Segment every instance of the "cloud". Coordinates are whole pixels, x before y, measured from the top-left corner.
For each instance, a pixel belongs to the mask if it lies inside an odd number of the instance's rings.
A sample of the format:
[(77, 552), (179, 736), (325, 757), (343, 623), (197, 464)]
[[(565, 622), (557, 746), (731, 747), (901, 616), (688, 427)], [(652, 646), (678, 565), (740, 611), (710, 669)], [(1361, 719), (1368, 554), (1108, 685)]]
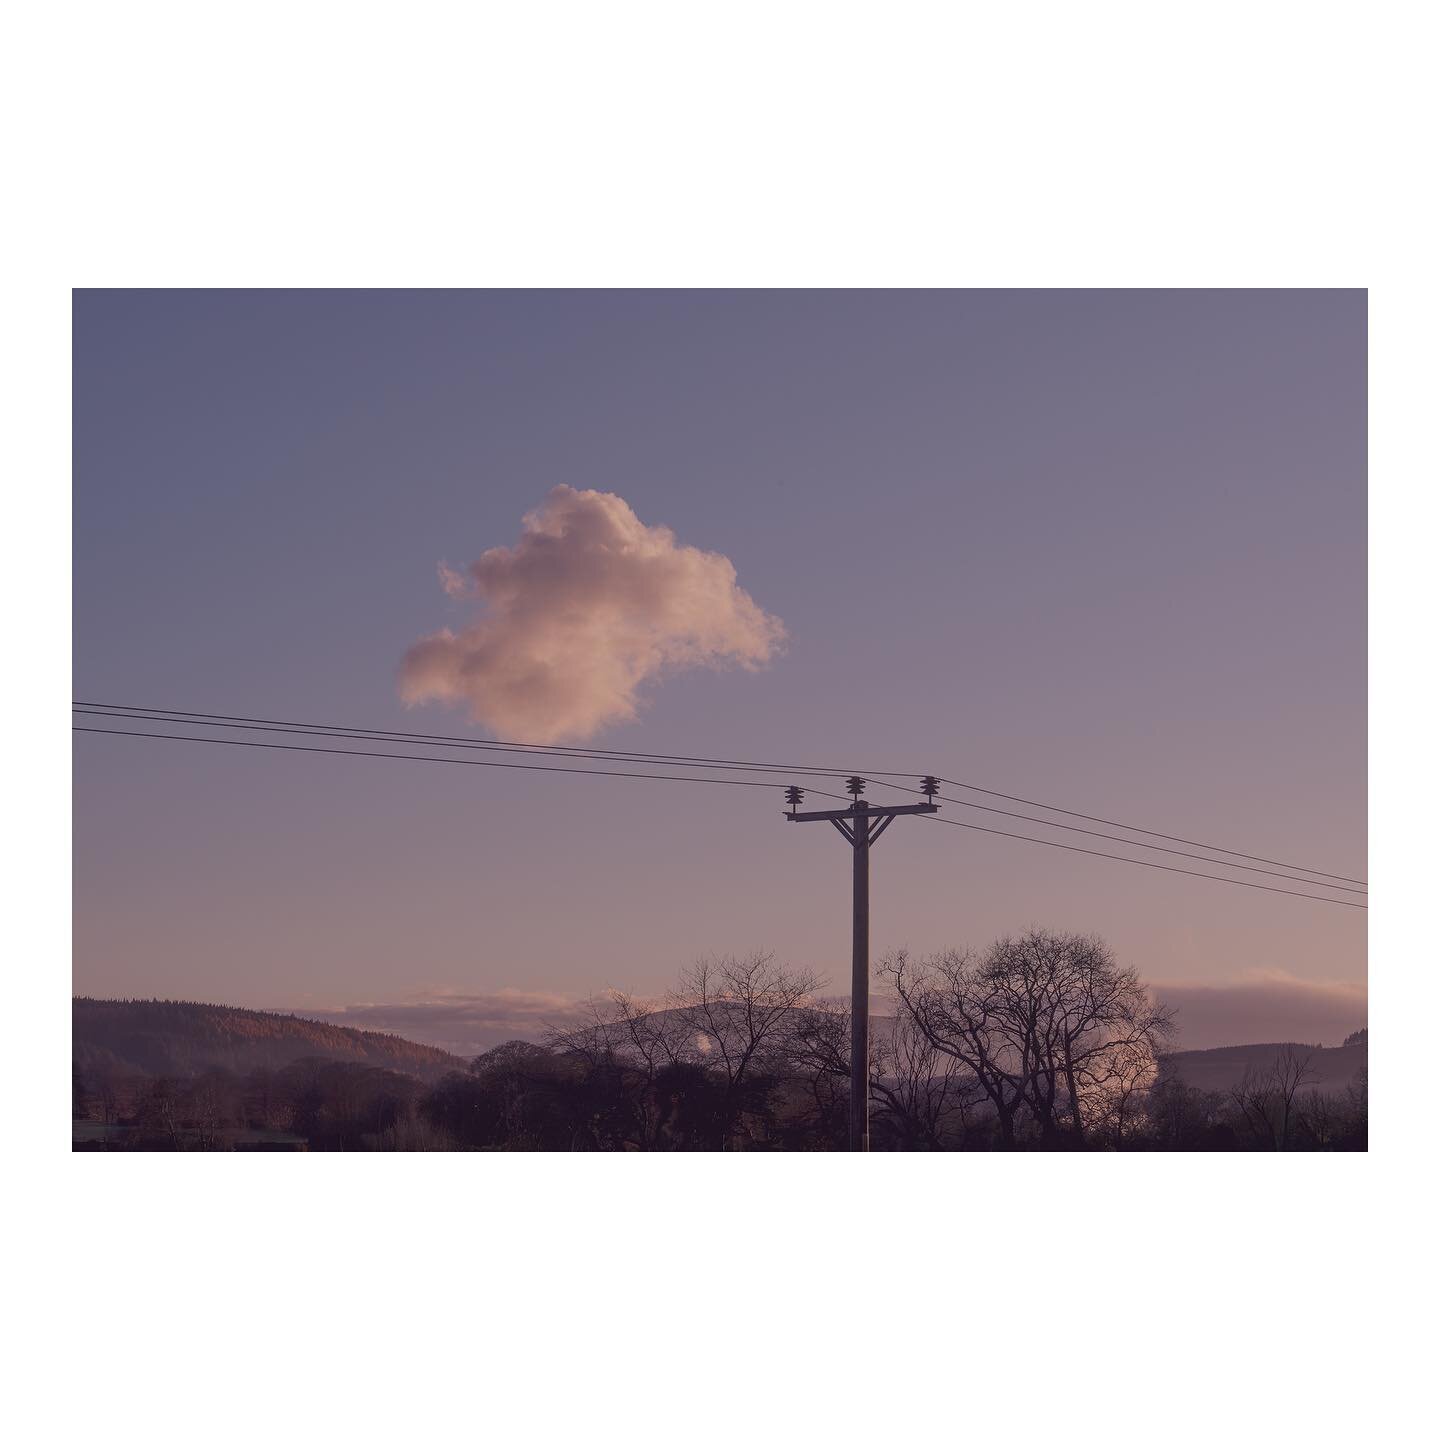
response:
[(514, 546), (489, 549), (463, 573), (441, 564), (440, 587), (453, 599), (476, 599), (484, 605), (482, 616), (458, 633), (446, 628), (417, 641), (403, 657), (398, 688), (407, 705), (433, 701), (464, 706), (472, 719), (502, 739), (547, 743), (588, 738), (607, 725), (635, 719), (645, 683), (683, 668), (761, 667), (784, 645), (784, 627), (739, 587), (734, 566), (726, 556), (681, 544), (665, 525), (646, 526), (619, 495), (558, 485), (523, 521), (522, 536)]
[(1308, 981), (1280, 970), (1251, 971), (1231, 982), (1213, 985), (1157, 982), (1150, 986), (1159, 1000), (1177, 1007), (1178, 1043), (1183, 1049), (1274, 1042), (1339, 1044), (1348, 1034), (1367, 1024), (1368, 995), (1365, 983)]
[[(1289, 1041), (1335, 1045), (1367, 1022), (1367, 987), (1362, 983), (1309, 981), (1280, 970), (1251, 971), (1230, 981), (1212, 985), (1172, 982), (1151, 983), (1157, 998), (1178, 1008), (1178, 1048), (1189, 1049)], [(555, 992), (508, 989), (474, 993), (436, 991), (389, 1002), (353, 1004), (337, 1008), (300, 1010), (295, 1013), (331, 1023), (398, 1034), (467, 1057), (510, 1040), (542, 1041), (549, 1026), (564, 1027), (588, 1022), (593, 1016), (588, 1000)], [(894, 1022), (878, 1005), (872, 1021), (880, 1030)]]
[(297, 1012), (306, 1017), (340, 1025), (399, 1034), (414, 1041), (435, 1045), (461, 1055), (475, 1054), (509, 1040), (540, 1041), (549, 1025), (562, 1027), (582, 1022), (588, 1015), (584, 1002), (561, 994), (504, 989), (496, 992), (471, 994), (442, 993), (389, 1002), (354, 1004), (332, 1009), (311, 1009)]

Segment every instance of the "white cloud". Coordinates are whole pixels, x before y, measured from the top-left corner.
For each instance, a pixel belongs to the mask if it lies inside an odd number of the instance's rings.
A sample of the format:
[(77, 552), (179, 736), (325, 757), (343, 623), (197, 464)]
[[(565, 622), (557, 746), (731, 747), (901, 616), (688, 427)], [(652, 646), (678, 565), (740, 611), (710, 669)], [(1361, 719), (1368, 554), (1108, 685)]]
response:
[(485, 607), (477, 621), (457, 632), (445, 629), (423, 638), (408, 650), (401, 664), (400, 693), (409, 705), (434, 701), (465, 706), (471, 718), (501, 739), (547, 743), (588, 738), (605, 726), (635, 719), (643, 685), (678, 669), (737, 665), (751, 670), (769, 662), (784, 645), (784, 627), (739, 587), (734, 566), (727, 557), (679, 543), (669, 527), (645, 525), (619, 495), (558, 485), (538, 509), (524, 517), (521, 539), (513, 546), (489, 549), (462, 574), (442, 563), (439, 582), (448, 596), (477, 599)]

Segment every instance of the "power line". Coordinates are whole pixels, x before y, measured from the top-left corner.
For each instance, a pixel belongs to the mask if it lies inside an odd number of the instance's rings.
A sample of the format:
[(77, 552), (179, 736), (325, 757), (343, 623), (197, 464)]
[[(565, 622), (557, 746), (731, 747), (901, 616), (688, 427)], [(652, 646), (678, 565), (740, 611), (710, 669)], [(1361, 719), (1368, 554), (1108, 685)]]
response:
[(1132, 857), (1116, 855), (1030, 836), (1026, 836), (964, 822), (929, 816), (935, 822), (1015, 839), (1156, 869), (1208, 879), (1224, 883), (1364, 910), (1368, 910), (1368, 906), (1331, 897), (1314, 895), (1306, 892), (1296, 892), (1222, 876), (1173, 867)]
[[(401, 732), (365, 732), (355, 728), (331, 728), (297, 722), (230, 719), (171, 719), (161, 711), (144, 716), (93, 706), (80, 714), (125, 719), (145, 719), (160, 723), (251, 730), (260, 732), (347, 739), (369, 738), (380, 743), (488, 749), (503, 743), (408, 736)], [(948, 802), (1032, 824), (1033, 823), (1206, 863), (1358, 895), (1366, 892), (1320, 880), (1305, 880), (1301, 877), (1132, 839), (951, 797)], [(706, 768), (795, 775), (795, 770), (769, 769), (756, 763), (669, 759), (655, 756), (650, 763)], [(886, 780), (878, 780), (874, 783), (919, 796), (922, 790)], [(514, 753), (541, 755), (550, 752), (529, 748)], [(595, 758), (602, 758), (604, 752), (597, 752)], [(566, 753), (575, 753), (569, 746)]]
[[(962, 800), (946, 797), (949, 803), (961, 805), (1029, 823), (1044, 825), (1117, 843), (1123, 843), (1174, 856), (1245, 871), (1267, 876), (1334, 890), (1344, 893), (1367, 897), (1369, 891), (1318, 880), (1308, 880), (1295, 875), (1208, 857), (1136, 840), (1131, 840), (1126, 837), (1110, 835), (1037, 817), (1018, 814), (1013, 812)], [(955, 820), (946, 823), (959, 824)], [(995, 833), (1009, 833), (997, 831)], [(1121, 859), (1128, 858), (1116, 856)]]
[[(1269, 876), (1273, 878), (1282, 878), (1297, 883), (1303, 883), (1318, 887), (1339, 890), (1346, 894), (1367, 895), (1364, 889), (1352, 889), (1343, 885), (1331, 884), (1317, 880), (1306, 880), (1301, 877), (1218, 859), (1185, 851), (1179, 851), (1122, 836), (1111, 835), (1103, 832), (1093, 831), (1045, 819), (1042, 817), (1026, 815), (956, 798), (948, 795), (945, 802), (1017, 819), (1023, 822), (1049, 826), (1117, 843), (1123, 843), (1185, 858), (1189, 858), (1207, 864), (1220, 865)], [(917, 795), (927, 794), (923, 790), (879, 779), (875, 783)], [(806, 793), (826, 796), (827, 792), (812, 790)], [(1082, 853), (1102, 854), (1102, 852), (1084, 850)], [(992, 831), (997, 834), (1010, 834), (1013, 832)], [(844, 799), (840, 796), (829, 795), (828, 798)], [(987, 828), (973, 825), (968, 828), (983, 829)], [(1019, 839), (1032, 838), (1024, 836), (1012, 836)], [(947, 821), (943, 823), (958, 824), (962, 822)], [(1116, 859), (1126, 859), (1127, 857), (1115, 856)], [(1280, 892), (1297, 894), (1304, 892)], [(1183, 873), (1200, 873), (1198, 872), (1184, 871)]]
[[(347, 737), (440, 744), (516, 753), (572, 755), (615, 763), (650, 762), (737, 771), (819, 775), (837, 778), (853, 773), (876, 778), (876, 783), (903, 790), (910, 788), (879, 777), (911, 777), (911, 771), (850, 768), (798, 764), (782, 765), (760, 762), (646, 752), (508, 742), (425, 733), (380, 730), (363, 727), (281, 720), (123, 705), (106, 702), (74, 702), (78, 706), (101, 713), (114, 711), (138, 713), (142, 718), (178, 723), (179, 718), (203, 722), (228, 722), (245, 725), (283, 726), (305, 731), (347, 732)], [(1301, 883), (1320, 884), (1302, 879), (1306, 873), (1365, 887), (1366, 881), (1245, 852), (1240, 852), (1168, 833), (1156, 831), (982, 787), (942, 776), (947, 785), (1112, 827), (1132, 830), (1136, 833), (1300, 872), (1296, 875), (1282, 877)], [(1153, 846), (1121, 836), (1080, 830), (1099, 838), (1163, 851), (1165, 847)], [(1039, 817), (994, 811), (1028, 823), (1057, 824)], [(1206, 856), (1186, 856), (1204, 863), (1227, 865), (1231, 863)], [(952, 799), (952, 803), (971, 803)], [(1249, 870), (1249, 866), (1231, 867)], [(977, 805), (973, 808), (993, 809)]]
[(74, 701), (72, 706), (99, 711), (136, 711), (143, 719), (167, 716), (212, 720), (242, 721), (252, 723), (289, 725), (316, 730), (346, 730), (362, 736), (386, 736), (417, 740), (443, 741), (490, 749), (550, 752), (596, 758), (659, 760), (736, 769), (761, 769), (776, 773), (817, 773), (843, 779), (856, 772), (870, 777), (879, 776), (913, 777), (912, 770), (857, 770), (853, 767), (777, 763), (677, 755), (664, 752), (640, 752), (592, 747), (577, 747), (529, 742), (512, 742), (418, 732), (404, 732), (328, 723), (262, 719), (258, 717), (122, 705), (109, 702)]
[[(1366, 881), (1309, 868), (1265, 857), (1227, 849), (1183, 837), (1158, 832), (1127, 824), (1030, 800), (1018, 796), (986, 789), (945, 777), (939, 777), (947, 784), (1028, 805), (1077, 818), (1087, 819), (1093, 822), (1131, 830), (1158, 838), (1168, 839), (1225, 854), (1256, 860), (1309, 874), (1318, 875), (1359, 885), (1368, 885)], [(1124, 840), (1119, 835), (1106, 838)]]
[[(770, 789), (783, 788), (771, 782), (715, 777), (702, 777), (632, 771), (615, 771), (488, 760), (467, 760), (456, 757), (406, 754), (314, 746), (285, 745), (280, 743), (81, 726), (71, 726), (74, 732), (103, 734), (303, 753), (318, 753), (491, 768), (504, 768), (565, 774), (599, 775), (614, 778), (665, 780)], [(1327, 897), (1287, 890), (1093, 850), (962, 822), (929, 816), (941, 823), (1024, 841), (1199, 878), (1360, 909), (1369, 907)], [(809, 792), (844, 801), (849, 797), (817, 791)]]
[[(1042, 839), (932, 815), (922, 817), (939, 823), (995, 835), (1118, 861), (1221, 882), (1306, 899), (1311, 899), (1367, 911), (1368, 906), (1311, 894), (1307, 892), (1298, 892), (1237, 880), (1227, 877), (1170, 866), (1138, 859)], [(805, 793), (843, 801), (848, 797), (827, 792), (811, 790)]]
[(611, 771), (557, 766), (531, 765), (518, 762), (467, 760), (451, 757), (340, 749), (332, 747), (287, 745), (271, 742), (251, 741), (205, 736), (196, 736), (72, 726), (74, 732), (130, 736), (134, 737), (307, 753), (320, 753), (494, 768), (505, 768), (568, 774), (604, 775), (615, 778), (663, 780), (772, 789), (782, 789), (777, 783), (713, 777), (700, 777), (630, 771)]

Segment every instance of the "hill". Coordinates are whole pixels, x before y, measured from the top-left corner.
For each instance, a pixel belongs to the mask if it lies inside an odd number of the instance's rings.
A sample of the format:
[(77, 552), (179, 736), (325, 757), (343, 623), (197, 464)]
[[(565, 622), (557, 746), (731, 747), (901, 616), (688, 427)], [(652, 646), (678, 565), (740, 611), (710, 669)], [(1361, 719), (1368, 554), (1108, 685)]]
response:
[(244, 1074), (255, 1068), (279, 1068), (298, 1060), (311, 1058), (359, 1063), (429, 1080), (465, 1067), (465, 1062), (447, 1051), (390, 1034), (359, 1030), (289, 1015), (192, 1002), (152, 1000), (99, 1000), (75, 996), (72, 1001), (73, 1061), (83, 1069), (117, 1068), (146, 1075), (192, 1077), (214, 1067)]
[[(1248, 1066), (1258, 1070), (1268, 1069), (1285, 1046), (1278, 1042), (1176, 1052), (1169, 1058), (1186, 1084), (1201, 1090), (1225, 1093), (1242, 1078)], [(1307, 1050), (1311, 1058), (1311, 1074), (1321, 1091), (1341, 1091), (1368, 1065), (1368, 1043), (1362, 1042), (1336, 1047), (1297, 1047)]]

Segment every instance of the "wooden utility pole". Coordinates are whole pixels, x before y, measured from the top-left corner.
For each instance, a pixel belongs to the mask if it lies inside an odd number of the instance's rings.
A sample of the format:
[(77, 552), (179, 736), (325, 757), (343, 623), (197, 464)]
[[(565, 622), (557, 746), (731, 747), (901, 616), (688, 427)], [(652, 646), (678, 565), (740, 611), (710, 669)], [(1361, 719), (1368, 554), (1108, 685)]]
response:
[(919, 786), (928, 799), (924, 804), (872, 807), (861, 798), (866, 782), (862, 777), (851, 776), (846, 787), (854, 799), (848, 809), (802, 813), (797, 810), (806, 792), (795, 785), (786, 789), (786, 800), (792, 808), (784, 817), (794, 822), (829, 821), (850, 843), (853, 853), (851, 1026), (850, 1043), (849, 1150), (864, 1151), (869, 1149), (868, 1036), (869, 974), (869, 850), (898, 815), (931, 814), (940, 808), (933, 801), (939, 785), (933, 776), (924, 777)]

